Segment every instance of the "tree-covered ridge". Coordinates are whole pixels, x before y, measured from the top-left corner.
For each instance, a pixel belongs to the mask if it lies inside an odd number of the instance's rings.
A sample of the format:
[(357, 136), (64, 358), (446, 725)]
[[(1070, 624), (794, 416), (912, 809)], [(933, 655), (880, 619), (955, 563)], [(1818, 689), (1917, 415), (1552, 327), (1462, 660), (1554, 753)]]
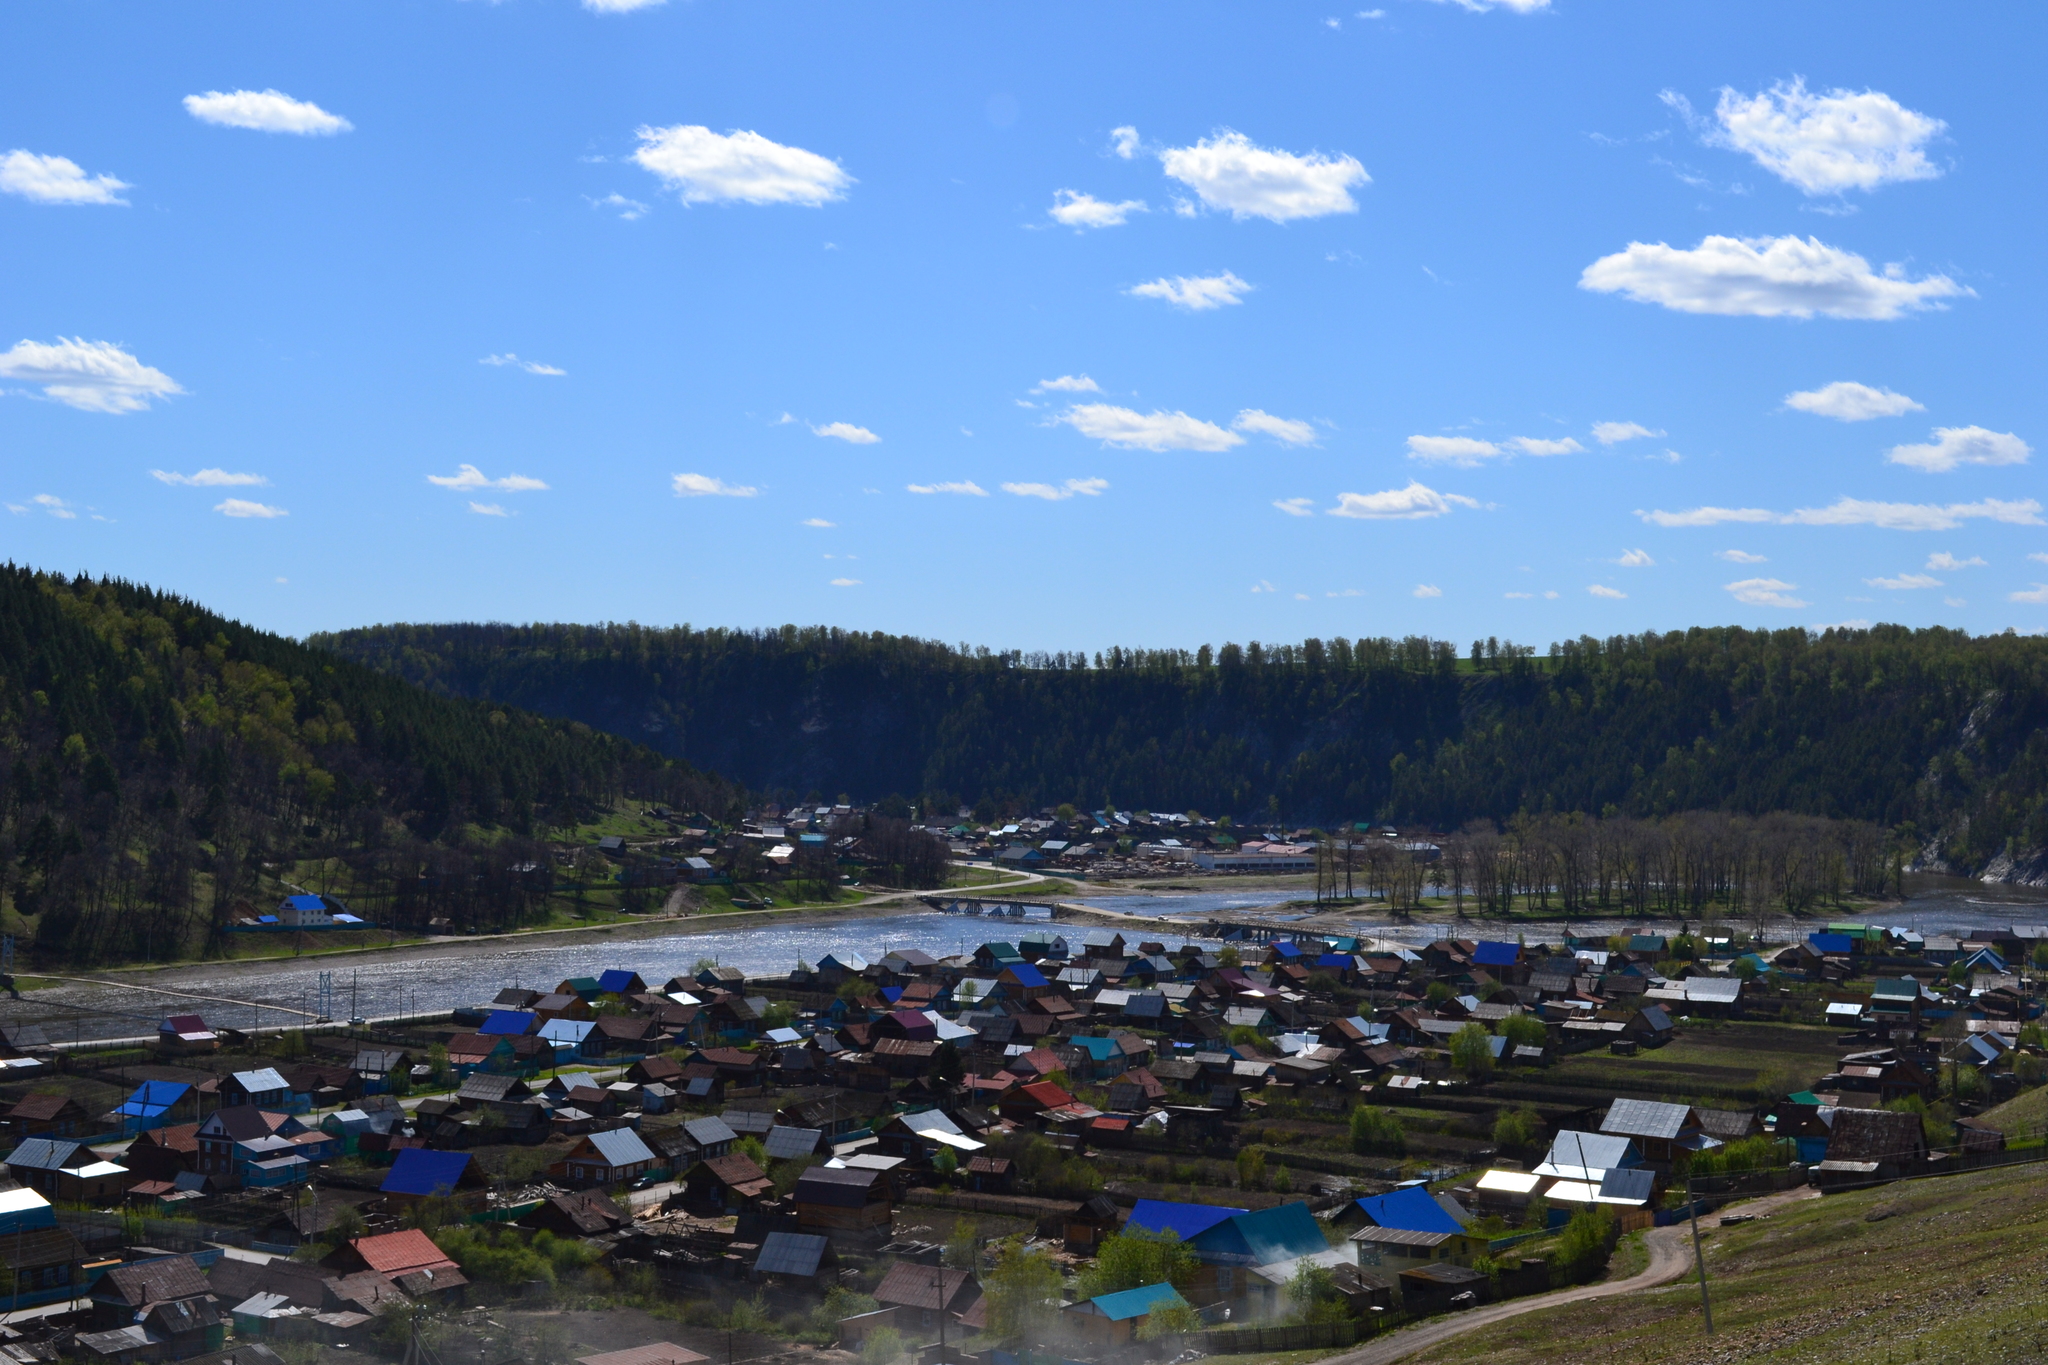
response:
[(624, 792), (723, 808), (735, 799), (730, 788), (618, 737), (497, 705), (451, 699), (331, 654), (223, 618), (182, 599), (121, 582), (47, 575), (10, 565), (0, 569), (0, 903), (27, 919), (40, 947), (85, 956), (168, 954), (202, 940), (236, 901), (259, 894), (264, 866), (313, 855), (368, 856), (401, 845), (463, 843), (482, 829), (530, 836)]
[(823, 628), (750, 631), (559, 625), (387, 625), (321, 637), (317, 643), (449, 695), (495, 699), (630, 736), (764, 790), (873, 798), (885, 795), (1186, 809), (1323, 822), (1367, 816), (1447, 827), (1545, 810), (1651, 816), (1686, 810), (1785, 811), (1919, 826), (1959, 869), (2048, 844), (2048, 641), (1896, 627), (1811, 633), (1717, 628), (1563, 642), (1541, 659), (1511, 646), (1380, 639), (1028, 656)]

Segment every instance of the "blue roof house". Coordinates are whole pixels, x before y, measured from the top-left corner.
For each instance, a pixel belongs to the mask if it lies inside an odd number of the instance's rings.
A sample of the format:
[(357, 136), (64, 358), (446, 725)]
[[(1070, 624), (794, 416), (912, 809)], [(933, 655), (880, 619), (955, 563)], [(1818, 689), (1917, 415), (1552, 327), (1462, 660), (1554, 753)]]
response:
[(402, 1202), (453, 1197), (467, 1190), (481, 1188), (485, 1182), (481, 1173), (476, 1169), (469, 1153), (432, 1150), (423, 1148), (405, 1148), (400, 1150), (380, 1189), (382, 1196)]
[(1063, 1315), (1081, 1338), (1099, 1347), (1115, 1347), (1132, 1343), (1140, 1327), (1155, 1309), (1168, 1304), (1187, 1305), (1186, 1301), (1171, 1284), (1163, 1282), (1105, 1295), (1068, 1305)]
[(1320, 1225), (1304, 1203), (1294, 1202), (1256, 1211), (1217, 1206), (1138, 1200), (1124, 1227), (1174, 1233), (1189, 1245), (1203, 1265), (1186, 1288), (1191, 1301), (1204, 1304), (1223, 1303), (1232, 1308), (1233, 1316), (1274, 1317), (1285, 1308), (1284, 1289), (1254, 1273), (1261, 1268), (1332, 1251)]

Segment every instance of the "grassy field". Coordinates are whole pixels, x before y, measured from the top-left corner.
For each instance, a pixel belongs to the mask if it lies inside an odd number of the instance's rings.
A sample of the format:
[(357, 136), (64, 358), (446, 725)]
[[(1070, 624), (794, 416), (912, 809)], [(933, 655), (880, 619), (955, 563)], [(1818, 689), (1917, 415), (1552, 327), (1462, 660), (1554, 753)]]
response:
[(1570, 1056), (1543, 1072), (1541, 1084), (1636, 1094), (1654, 1093), (1675, 1101), (1682, 1098), (1721, 1107), (1754, 1102), (1760, 1084), (1774, 1079), (1788, 1090), (1805, 1088), (1833, 1069), (1840, 1056), (1834, 1029), (1761, 1022), (1730, 1021), (1714, 1026), (1681, 1027), (1678, 1039), (1661, 1048), (1644, 1051), (1633, 1057), (1615, 1057), (1603, 1051)]
[(1986, 1111), (1981, 1117), (2011, 1139), (2048, 1135), (2048, 1087), (2039, 1087)]
[(1756, 1223), (1712, 1231), (1707, 1247), (1716, 1336), (1703, 1335), (1697, 1286), (1689, 1280), (1654, 1291), (1538, 1312), (1469, 1335), (1412, 1357), (1414, 1365), (1485, 1361), (1487, 1365), (1528, 1365), (1559, 1361), (1656, 1361), (1664, 1365), (1706, 1365), (1710, 1362), (1827, 1362), (1831, 1365), (2001, 1365), (2048, 1360), (2048, 1166), (2027, 1166), (1903, 1184), (1789, 1205)]

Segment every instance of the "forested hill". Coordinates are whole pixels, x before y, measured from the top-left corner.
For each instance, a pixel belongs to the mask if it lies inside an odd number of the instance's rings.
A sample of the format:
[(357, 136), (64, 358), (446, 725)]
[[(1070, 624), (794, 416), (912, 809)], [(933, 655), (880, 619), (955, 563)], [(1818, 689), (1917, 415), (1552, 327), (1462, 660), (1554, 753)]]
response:
[(1916, 825), (1958, 869), (1977, 870), (1998, 854), (2048, 845), (2048, 641), (1889, 627), (1823, 634), (1715, 629), (1569, 642), (1536, 659), (1510, 647), (1461, 651), (1441, 642), (1370, 640), (1040, 657), (972, 651), (906, 638), (791, 627), (755, 632), (601, 626), (396, 625), (317, 638), (316, 643), (448, 695), (494, 699), (626, 735), (763, 790), (872, 799), (895, 795), (1030, 806), (1061, 801), (1328, 821), (1369, 816), (1445, 827), (1545, 810), (1656, 815), (1691, 809), (1797, 812)]
[(50, 576), (10, 565), (0, 568), (0, 899), (10, 932), (30, 932), (39, 949), (72, 957), (159, 956), (200, 945), (236, 903), (275, 891), (263, 868), (326, 855), (361, 861), (393, 856), (393, 874), (418, 878), (421, 852), (536, 835), (622, 793), (718, 808), (736, 804), (735, 790), (656, 752), (574, 722), (442, 696), (322, 651), (224, 619), (190, 602), (120, 582)]

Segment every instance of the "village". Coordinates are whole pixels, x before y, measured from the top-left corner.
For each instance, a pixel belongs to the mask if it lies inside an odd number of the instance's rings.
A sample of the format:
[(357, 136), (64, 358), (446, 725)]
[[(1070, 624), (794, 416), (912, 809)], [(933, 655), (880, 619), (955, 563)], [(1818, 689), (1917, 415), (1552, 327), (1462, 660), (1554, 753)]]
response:
[(0, 1257), (12, 1270), (0, 1347), (13, 1359), (264, 1361), (467, 1358), (643, 1365), (728, 1358), (992, 1363), (1022, 1349), (1078, 1361), (1345, 1347), (1412, 1321), (1599, 1277), (1621, 1239), (1767, 1191), (1853, 1189), (1934, 1172), (2039, 1158), (2044, 1134), (2026, 1095), (2048, 1078), (2035, 966), (2048, 954), (2048, 929), (2014, 924), (1931, 936), (1844, 921), (1774, 944), (1722, 929), (1563, 940), (1313, 938), (1269, 922), (1211, 922), (1182, 945), (1050, 919), (1000, 928), (1006, 904), (953, 899), (1001, 935), (951, 957), (900, 947), (871, 960), (845, 950), (757, 978), (710, 960), (645, 973), (625, 964), (413, 1020), (247, 1032), (172, 1013), (147, 1046), (59, 1046), (32, 1024), (0, 1027), (8, 1189), (0, 1194)]

